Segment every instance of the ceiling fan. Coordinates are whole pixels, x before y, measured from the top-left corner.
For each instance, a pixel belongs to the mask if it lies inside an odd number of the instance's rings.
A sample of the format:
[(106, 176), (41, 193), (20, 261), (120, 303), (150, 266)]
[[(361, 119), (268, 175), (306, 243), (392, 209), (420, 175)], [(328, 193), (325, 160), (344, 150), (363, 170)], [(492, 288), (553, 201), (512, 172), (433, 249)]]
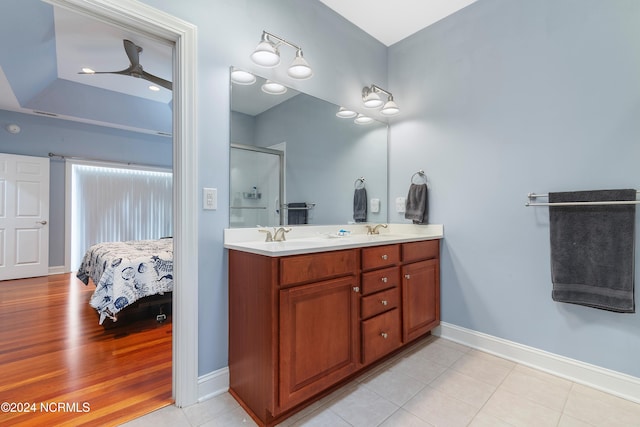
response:
[(143, 49), (142, 47), (136, 45), (129, 40), (124, 39), (123, 42), (125, 50), (130, 62), (130, 66), (124, 70), (118, 71), (89, 71), (83, 70), (77, 74), (117, 74), (140, 78), (147, 80), (157, 85), (172, 91), (172, 82), (166, 80), (151, 74), (145, 71), (139, 61), (139, 56)]

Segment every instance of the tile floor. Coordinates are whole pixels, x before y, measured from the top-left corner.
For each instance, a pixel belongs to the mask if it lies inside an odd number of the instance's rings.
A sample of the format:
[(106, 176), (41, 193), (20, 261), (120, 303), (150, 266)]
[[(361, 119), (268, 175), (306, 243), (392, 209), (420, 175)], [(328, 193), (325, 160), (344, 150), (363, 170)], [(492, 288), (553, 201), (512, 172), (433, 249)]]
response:
[[(542, 427), (547, 426), (570, 427), (607, 426), (615, 427), (640, 426), (640, 405), (504, 359), (463, 346), (441, 338), (431, 337), (393, 358), (283, 422), (281, 427), (306, 426), (351, 427), (400, 427), (461, 426), (482, 427), (523, 426)], [(255, 426), (254, 422), (227, 392), (206, 401), (183, 409), (170, 406), (125, 424), (125, 427), (151, 426), (158, 427), (212, 427)]]

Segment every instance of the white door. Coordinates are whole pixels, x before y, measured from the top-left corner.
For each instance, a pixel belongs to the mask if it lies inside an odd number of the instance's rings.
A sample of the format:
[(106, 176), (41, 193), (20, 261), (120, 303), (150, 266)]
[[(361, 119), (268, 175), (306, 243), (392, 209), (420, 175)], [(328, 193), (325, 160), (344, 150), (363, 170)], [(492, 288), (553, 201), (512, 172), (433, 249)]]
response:
[(49, 158), (45, 158), (4, 154), (0, 153), (0, 280), (41, 276), (48, 275), (48, 262), (49, 230), (48, 220), (49, 212)]

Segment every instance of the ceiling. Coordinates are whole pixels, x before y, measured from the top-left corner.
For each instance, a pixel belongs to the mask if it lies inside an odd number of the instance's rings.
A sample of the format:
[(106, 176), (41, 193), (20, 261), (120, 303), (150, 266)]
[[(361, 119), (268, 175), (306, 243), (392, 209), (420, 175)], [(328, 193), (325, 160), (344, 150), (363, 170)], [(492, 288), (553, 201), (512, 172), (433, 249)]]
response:
[[(125, 38), (142, 47), (140, 62), (146, 72), (171, 81), (173, 46), (166, 41), (154, 39), (53, 6), (40, 0), (1, 0), (0, 6), (0, 51), (0, 109), (50, 116), (147, 133), (169, 136), (171, 132), (172, 112), (172, 92), (164, 88), (152, 93), (146, 80), (115, 74), (78, 74), (83, 67), (89, 67), (97, 71), (119, 71), (127, 68), (130, 64), (122, 43)], [(338, 0), (319, 0), (323, 3), (386, 45), (391, 45), (470, 4), (476, 0)]]
[(173, 46), (168, 42), (144, 36), (137, 32), (127, 30), (36, 0), (1, 0), (0, 5), (0, 62), (0, 109), (51, 116), (140, 132), (170, 136), (172, 131), (172, 92), (162, 87), (156, 92), (149, 90), (150, 81), (117, 74), (78, 74), (84, 66), (98, 71), (118, 71), (128, 68), (130, 64), (122, 40), (127, 39), (144, 49), (139, 56), (141, 64), (146, 72), (171, 81)]
[(477, 0), (347, 0), (320, 0), (320, 1), (387, 46), (390, 46), (420, 30), (471, 4)]

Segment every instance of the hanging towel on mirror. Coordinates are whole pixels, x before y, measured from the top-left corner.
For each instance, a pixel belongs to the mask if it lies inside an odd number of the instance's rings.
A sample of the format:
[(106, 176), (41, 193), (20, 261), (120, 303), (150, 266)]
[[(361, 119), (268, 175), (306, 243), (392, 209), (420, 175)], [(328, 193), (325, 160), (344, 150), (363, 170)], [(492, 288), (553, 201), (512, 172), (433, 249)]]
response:
[[(553, 287), (552, 294), (553, 301), (577, 304), (617, 312), (634, 313), (634, 264), (635, 204), (623, 205), (549, 206), (551, 267)], [(549, 193), (549, 203), (596, 201), (636, 201), (636, 189), (608, 190)]]
[(358, 188), (354, 190), (353, 211), (353, 218), (355, 222), (366, 222), (367, 218), (367, 193), (365, 188)]
[(426, 184), (416, 184), (412, 183), (407, 196), (405, 206), (405, 219), (409, 219), (413, 221), (414, 224), (426, 224), (428, 221), (428, 189)]

